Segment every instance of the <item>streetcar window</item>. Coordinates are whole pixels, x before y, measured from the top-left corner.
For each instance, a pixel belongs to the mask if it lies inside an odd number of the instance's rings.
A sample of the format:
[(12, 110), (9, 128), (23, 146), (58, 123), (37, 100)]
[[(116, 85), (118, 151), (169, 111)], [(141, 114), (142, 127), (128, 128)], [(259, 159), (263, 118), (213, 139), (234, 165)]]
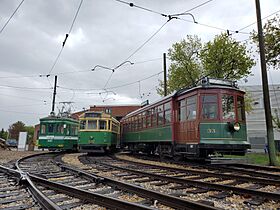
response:
[(230, 95), (223, 95), (222, 98), (222, 105), (223, 119), (235, 119), (235, 115), (234, 102), (234, 96)]
[(66, 125), (66, 135), (70, 135), (70, 125)]
[(141, 127), (146, 128), (146, 116), (144, 114), (142, 120), (142, 124), (143, 126)]
[(179, 105), (178, 112), (178, 117), (179, 121), (186, 121), (186, 100), (184, 99), (182, 100), (180, 100), (178, 104)]
[[(108, 120), (108, 130), (112, 129), (111, 128), (111, 120)], [(124, 125), (126, 125), (125, 123)]]
[(159, 105), (158, 108), (158, 112), (162, 112), (163, 110), (163, 105)]
[(118, 131), (118, 125), (114, 122), (112, 122), (112, 131), (117, 133)]
[(147, 127), (151, 127), (151, 115), (148, 115), (146, 121), (147, 119)]
[(240, 96), (238, 96), (237, 99), (237, 106), (238, 120), (240, 120), (244, 121), (245, 119), (245, 109), (244, 98)]
[(188, 120), (192, 120), (196, 119), (196, 112), (197, 112), (196, 110), (197, 96), (193, 96), (188, 98), (187, 99), (187, 110), (186, 119)]
[(46, 134), (46, 125), (41, 125), (41, 134)]
[(143, 125), (142, 120), (142, 116), (140, 113), (138, 116), (138, 127), (139, 125), (138, 129), (141, 130)]
[(71, 125), (71, 135), (77, 135), (77, 126), (75, 125)]
[(166, 110), (170, 110), (171, 109), (171, 105), (170, 102), (164, 104), (164, 109)]
[(103, 120), (99, 120), (99, 129), (102, 130), (106, 130), (107, 128), (107, 121)]
[(101, 117), (101, 113), (85, 113), (85, 118), (96, 118)]
[(164, 116), (163, 112), (159, 112), (158, 115), (158, 125), (162, 125), (164, 121)]
[(53, 133), (54, 131), (54, 129), (55, 125), (53, 124), (48, 124), (48, 133)]
[(80, 129), (85, 129), (86, 125), (86, 121), (85, 120), (81, 120), (80, 123)]
[(171, 121), (171, 106), (170, 102), (164, 104), (164, 110), (165, 108), (164, 112), (165, 124), (169, 124)]
[(217, 95), (206, 95), (202, 96), (202, 115), (203, 119), (216, 119), (217, 117), (217, 107), (218, 109), (217, 102)]
[(87, 130), (88, 129), (97, 129), (97, 120), (88, 120)]
[(152, 116), (152, 126), (157, 126), (157, 114), (155, 111)]
[(64, 128), (62, 124), (58, 124), (58, 133), (63, 134), (64, 132)]

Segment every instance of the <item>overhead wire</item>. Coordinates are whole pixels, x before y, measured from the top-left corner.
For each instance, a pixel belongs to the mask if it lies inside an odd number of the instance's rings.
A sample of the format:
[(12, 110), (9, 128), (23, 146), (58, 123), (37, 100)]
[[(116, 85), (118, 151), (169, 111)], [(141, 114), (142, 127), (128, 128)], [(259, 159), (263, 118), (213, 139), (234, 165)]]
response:
[[(171, 19), (168, 20), (155, 32), (142, 44), (135, 50), (125, 59), (124, 58), (124, 62), (121, 63), (123, 63), (127, 61), (129, 59), (134, 55), (141, 49), (154, 37), (159, 33), (162, 29)], [(103, 89), (106, 88), (106, 87), (110, 81), (113, 75), (114, 71), (110, 74), (110, 75)]]
[(28, 89), (35, 90), (33, 89), (43, 90), (52, 89), (50, 88), (44, 88), (30, 87), (23, 87), (19, 86), (5, 85), (0, 85), (0, 87), (5, 87), (19, 89)]
[(115, 0), (115, 1), (129, 5), (131, 7), (133, 7), (141, 9), (152, 13), (158, 14), (164, 16), (165, 14), (158, 12), (154, 10), (150, 9), (140, 6), (133, 4), (135, 3), (130, 3), (125, 1), (119, 0)]
[(188, 22), (189, 22), (206, 27), (215, 29), (223, 31), (229, 31), (235, 33), (249, 34), (251, 33), (243, 32), (239, 32), (239, 30), (231, 30), (214, 26), (207, 24), (201, 23), (196, 21), (192, 21), (177, 17), (179, 16), (188, 14), (194, 16), (191, 14), (187, 12), (189, 12), (194, 10), (214, 0), (209, 0), (202, 3), (190, 9), (185, 11), (185, 12), (177, 14), (166, 14), (147, 8), (136, 5), (134, 3), (130, 3), (125, 1), (119, 0), (114, 0), (128, 5), (131, 7), (134, 7), (150, 12), (157, 14), (158, 14), (169, 19), (173, 18), (181, 20)]
[(18, 98), (34, 101), (39, 101), (44, 103), (47, 101), (43, 100), (39, 100), (34, 98), (25, 97), (21, 96), (9, 95), (11, 94), (7, 95), (9, 94), (4, 94), (0, 93), (0, 95), (8, 97)]
[[(161, 72), (158, 72), (142, 79), (132, 82), (117, 86), (110, 87), (106, 88), (106, 92), (110, 92), (111, 91), (107, 91), (110, 90), (115, 89), (131, 85), (139, 82), (144, 81), (151, 78), (161, 74), (162, 72), (163, 74), (163, 71), (159, 71)], [(87, 88), (71, 88), (62, 86), (58, 86), (58, 88), (59, 88), (67, 90), (84, 91), (82, 92), (93, 91), (99, 90), (104, 91), (104, 89), (96, 88), (91, 89)], [(92, 93), (87, 93), (90, 94)], [(93, 94), (95, 94), (94, 92)]]
[[(239, 31), (241, 31), (251, 26), (256, 24), (258, 22), (256, 21), (243, 27), (238, 30)], [(271, 16), (276, 14), (280, 12), (280, 10), (278, 10), (262, 18), (261, 20), (267, 19), (268, 17), (272, 17)]]
[(0, 35), (1, 34), (9, 23), (10, 21), (16, 13), (22, 4), (23, 4), (24, 0), (22, 0), (15, 10), (6, 22), (3, 26), (0, 31)]
[(206, 1), (190, 9), (185, 11), (184, 13), (189, 12), (198, 8), (207, 4), (208, 3), (209, 3), (214, 0), (209, 0), (207, 1)]
[[(23, 78), (36, 77), (48, 77), (58, 75), (73, 74), (77, 73), (92, 72), (92, 69), (88, 69), (90, 70), (84, 70), (70, 71), (62, 72), (58, 72), (54, 74), (38, 74), (30, 75), (24, 76), (26, 75), (18, 76), (0, 76), (0, 79), (15, 79), (19, 78), (19, 79)], [(161, 58), (154, 58), (152, 59), (144, 60), (140, 61), (137, 61), (133, 62), (133, 65), (136, 65), (144, 63), (145, 63), (151, 62), (163, 59)], [(130, 64), (125, 65), (123, 66), (127, 66)]]
[(0, 112), (14, 113), (19, 114), (36, 115), (36, 116), (41, 115), (46, 115), (46, 113), (36, 113), (24, 112), (12, 111), (8, 110), (0, 109)]
[(73, 28), (73, 27), (78, 15), (83, 2), (83, 0), (81, 0), (78, 7), (72, 22), (68, 32), (65, 37), (64, 42), (63, 40), (62, 46), (57, 56), (56, 57), (54, 62), (48, 74), (50, 74), (52, 72), (56, 65), (61, 55), (67, 40)]

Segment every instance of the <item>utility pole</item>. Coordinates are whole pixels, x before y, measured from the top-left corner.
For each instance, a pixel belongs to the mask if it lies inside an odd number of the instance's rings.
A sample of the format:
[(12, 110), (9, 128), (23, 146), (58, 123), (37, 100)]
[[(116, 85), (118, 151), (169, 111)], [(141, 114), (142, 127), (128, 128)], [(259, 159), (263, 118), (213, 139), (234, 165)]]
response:
[(167, 77), (166, 62), (166, 53), (163, 53), (163, 61), (164, 75), (164, 96), (167, 96)]
[(266, 62), (265, 56), (264, 41), (261, 17), (260, 4), (259, 0), (255, 0), (256, 8), (257, 23), (258, 29), (259, 48), (260, 54), (261, 67), (262, 81), (263, 90), (264, 104), (265, 112), (266, 124), (267, 134), (268, 152), (269, 156), (270, 164), (274, 166), (278, 164), (277, 163), (275, 148), (274, 137), (272, 119), (270, 102), (270, 98), (269, 91), (267, 75)]
[(54, 89), (53, 96), (52, 109), (51, 114), (54, 114), (55, 102), (56, 91), (57, 83), (57, 74), (55, 77)]

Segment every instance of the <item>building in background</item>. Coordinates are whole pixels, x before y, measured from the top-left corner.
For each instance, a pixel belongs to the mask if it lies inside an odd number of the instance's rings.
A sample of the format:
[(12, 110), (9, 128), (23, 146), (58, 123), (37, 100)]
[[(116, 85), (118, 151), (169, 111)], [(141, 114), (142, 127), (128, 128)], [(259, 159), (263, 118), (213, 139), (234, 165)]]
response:
[(90, 108), (86, 110), (77, 112), (72, 114), (72, 116), (76, 119), (78, 119), (81, 114), (86, 111), (95, 111), (104, 112), (110, 114), (115, 118), (120, 121), (120, 119), (129, 113), (138, 109), (141, 108), (141, 105), (92, 105), (94, 106), (90, 106)]
[[(252, 112), (246, 115), (247, 127), (247, 131), (248, 141), (251, 143), (252, 151), (263, 152), (266, 144), (267, 144), (266, 126), (265, 117), (262, 86), (260, 85), (253, 86), (244, 86), (240, 88), (245, 90), (248, 94), (252, 96), (253, 100), (252, 104), (253, 108)], [(270, 95), (271, 107), (272, 115), (275, 116), (275, 112), (279, 112), (277, 113), (280, 114), (280, 85), (269, 85)], [(278, 151), (280, 144), (280, 132), (275, 127), (274, 132), (274, 137)]]

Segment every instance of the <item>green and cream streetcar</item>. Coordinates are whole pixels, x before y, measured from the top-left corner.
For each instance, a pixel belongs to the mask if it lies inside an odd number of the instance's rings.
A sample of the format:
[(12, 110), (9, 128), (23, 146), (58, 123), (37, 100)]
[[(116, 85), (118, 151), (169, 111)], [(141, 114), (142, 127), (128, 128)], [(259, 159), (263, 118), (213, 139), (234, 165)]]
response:
[(114, 118), (109, 114), (102, 112), (89, 111), (82, 114), (79, 119), (79, 124), (80, 124), (78, 144), (78, 150), (82, 152), (92, 153), (113, 151), (119, 145), (119, 141), (120, 123)]
[(40, 119), (40, 129), (38, 143), (38, 148), (45, 148), (51, 150), (76, 150), (77, 148), (78, 134), (78, 121), (71, 118), (51, 115), (50, 116), (43, 118)]

